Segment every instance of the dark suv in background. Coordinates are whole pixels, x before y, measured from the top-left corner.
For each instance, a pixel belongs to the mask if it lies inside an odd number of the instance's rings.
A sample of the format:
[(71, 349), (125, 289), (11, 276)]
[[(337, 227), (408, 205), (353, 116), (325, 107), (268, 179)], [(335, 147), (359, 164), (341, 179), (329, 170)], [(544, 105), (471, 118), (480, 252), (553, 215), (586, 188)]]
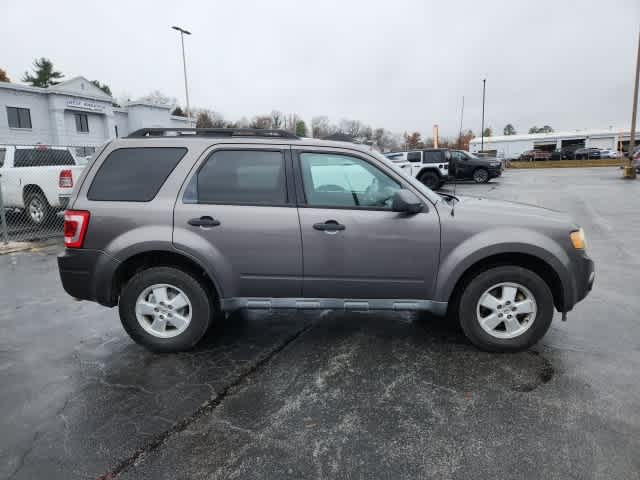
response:
[(300, 138), (285, 131), (216, 129), (144, 129), (107, 144), (87, 166), (74, 191), (65, 215), (64, 232), (65, 252), (57, 259), (64, 289), (73, 297), (95, 301), (109, 307), (118, 306), (122, 325), (134, 340), (155, 351), (177, 351), (194, 347), (217, 317), (237, 309), (265, 309), (412, 310), (452, 316), (476, 346), (491, 351), (516, 351), (536, 343), (548, 330), (555, 309), (565, 314), (590, 291), (594, 278), (593, 263), (586, 254), (584, 232), (563, 213), (526, 205), (436, 194), (367, 146)]

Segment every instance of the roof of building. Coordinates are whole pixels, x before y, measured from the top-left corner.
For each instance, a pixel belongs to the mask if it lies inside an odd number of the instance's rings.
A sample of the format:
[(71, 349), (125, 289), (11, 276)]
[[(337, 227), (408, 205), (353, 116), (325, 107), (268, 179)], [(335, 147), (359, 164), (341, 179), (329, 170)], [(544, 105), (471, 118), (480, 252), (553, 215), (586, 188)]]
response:
[(19, 91), (41, 94), (56, 94), (65, 95), (95, 100), (111, 102), (113, 101), (112, 97), (108, 95), (94, 85), (87, 79), (81, 76), (77, 76), (49, 87), (36, 87), (22, 84), (6, 82), (0, 82), (0, 89)]
[(621, 133), (625, 135), (629, 135), (629, 129), (592, 129), (588, 130), (561, 131), (548, 133), (494, 136), (481, 138), (482, 137), (476, 137), (469, 142), (475, 144), (483, 142), (485, 143), (507, 142), (533, 140), (551, 140), (560, 138), (585, 137), (603, 137), (615, 135)]

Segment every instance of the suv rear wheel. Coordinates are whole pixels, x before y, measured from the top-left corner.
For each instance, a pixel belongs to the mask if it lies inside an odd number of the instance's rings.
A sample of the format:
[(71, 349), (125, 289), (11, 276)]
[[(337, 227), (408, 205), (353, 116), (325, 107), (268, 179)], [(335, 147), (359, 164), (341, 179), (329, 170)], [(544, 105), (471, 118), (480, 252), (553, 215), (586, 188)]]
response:
[(442, 185), (442, 181), (438, 174), (434, 172), (430, 171), (426, 171), (420, 175), (419, 180), (421, 182), (431, 190), (435, 190), (439, 189)]
[(173, 267), (154, 267), (142, 271), (133, 276), (123, 288), (119, 304), (119, 311), (122, 324), (133, 340), (151, 350), (158, 352), (176, 352), (191, 349), (204, 335), (209, 327), (213, 310), (212, 302), (203, 285), (188, 273)]
[(552, 320), (554, 307), (552, 294), (546, 282), (535, 273), (527, 269), (513, 266), (504, 266), (490, 269), (473, 278), (462, 293), (458, 307), (460, 324), (465, 334), (473, 344), (484, 350), (498, 352), (520, 351), (536, 343), (547, 332)]

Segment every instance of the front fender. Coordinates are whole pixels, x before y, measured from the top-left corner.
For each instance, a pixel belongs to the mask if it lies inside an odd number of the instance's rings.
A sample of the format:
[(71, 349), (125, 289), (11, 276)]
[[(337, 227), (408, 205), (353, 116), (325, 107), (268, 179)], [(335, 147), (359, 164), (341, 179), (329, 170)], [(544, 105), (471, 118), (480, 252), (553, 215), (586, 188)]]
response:
[[(449, 248), (444, 240), (441, 255), (441, 260), (436, 283), (435, 300), (448, 302), (457, 283), (462, 277), (466, 271), (476, 264), (493, 256), (503, 254), (525, 254), (535, 258), (549, 266), (557, 275), (562, 285), (565, 305), (571, 305), (575, 304), (574, 294), (575, 288), (573, 278), (570, 274), (570, 259), (565, 250), (554, 239), (534, 230), (523, 228), (506, 227), (483, 231), (471, 236), (460, 243)], [(523, 238), (527, 238), (527, 242), (522, 242)]]

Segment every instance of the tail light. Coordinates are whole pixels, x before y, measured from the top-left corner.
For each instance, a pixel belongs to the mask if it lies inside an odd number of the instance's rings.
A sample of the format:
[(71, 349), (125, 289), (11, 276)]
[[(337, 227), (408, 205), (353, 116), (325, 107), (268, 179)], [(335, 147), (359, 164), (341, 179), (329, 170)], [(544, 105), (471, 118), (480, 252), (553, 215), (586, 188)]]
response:
[(64, 215), (64, 224), (63, 228), (64, 236), (64, 243), (67, 248), (82, 248), (89, 221), (90, 215), (89, 211), (67, 210)]
[(59, 187), (62, 188), (72, 188), (73, 186), (73, 182), (72, 171), (70, 170), (62, 170), (59, 175)]

